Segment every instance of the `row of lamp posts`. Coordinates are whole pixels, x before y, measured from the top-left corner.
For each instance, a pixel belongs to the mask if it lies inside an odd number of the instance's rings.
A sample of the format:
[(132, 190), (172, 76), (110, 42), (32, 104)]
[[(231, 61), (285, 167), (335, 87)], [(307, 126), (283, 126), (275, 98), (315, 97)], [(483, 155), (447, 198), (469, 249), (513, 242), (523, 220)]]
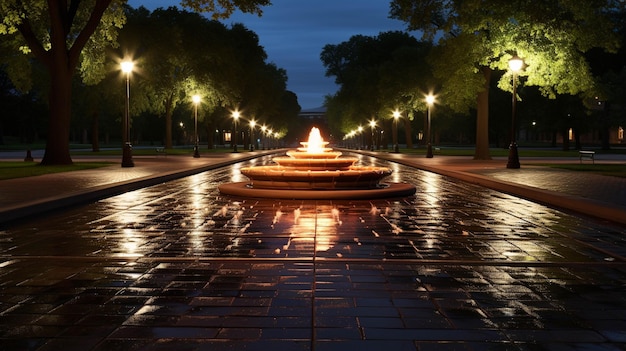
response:
[[(427, 153), (426, 157), (431, 158), (433, 157), (432, 148), (430, 137), (430, 133), (431, 123), (430, 124), (431, 107), (434, 103), (435, 99), (434, 95), (430, 94), (425, 98), (428, 106), (427, 121)], [(399, 153), (398, 132), (398, 121), (401, 116), (401, 112), (396, 109), (393, 113), (393, 153)], [(377, 124), (376, 120), (372, 119), (369, 123), (371, 130), (371, 141), (370, 151), (374, 151), (374, 135)], [(348, 135), (353, 137), (357, 134), (362, 134), (363, 130), (363, 126), (359, 126), (357, 130), (349, 133)]]
[[(130, 140), (130, 75), (135, 67), (133, 61), (123, 61), (121, 64), (121, 70), (125, 74), (126, 80), (125, 113), (124, 111), (123, 136), (122, 167), (134, 167), (134, 162), (132, 158), (132, 146)], [(509, 148), (508, 160), (506, 167), (513, 169), (520, 168), (518, 151), (515, 134), (516, 104), (517, 97), (516, 95), (517, 75), (524, 65), (524, 61), (515, 54), (509, 61), (509, 67), (512, 72), (513, 77), (512, 92), (512, 103), (511, 142)], [(435, 102), (435, 96), (430, 94), (426, 96), (427, 110), (427, 149), (426, 158), (433, 158), (431, 134), (431, 108)], [(199, 150), (199, 142), (197, 125), (198, 121), (197, 115), (198, 105), (201, 100), (200, 95), (195, 95), (191, 98), (194, 104), (194, 148), (193, 157), (196, 158), (200, 157)], [(393, 114), (394, 121), (393, 126), (393, 134), (394, 152), (399, 153), (397, 122), (401, 115), (397, 109)], [(238, 152), (237, 147), (237, 125), (240, 114), (237, 110), (232, 113), (234, 127), (233, 142), (233, 152)], [(257, 122), (250, 120), (250, 151), (254, 151), (254, 129)], [(374, 132), (376, 125), (376, 121), (372, 119), (369, 123), (371, 128), (371, 151), (374, 151)], [(357, 133), (362, 133), (363, 129), (360, 125)], [(267, 127), (262, 126), (263, 133)]]
[[(232, 112), (234, 135), (232, 136), (233, 152), (238, 152), (237, 143), (238, 145), (238, 139), (237, 141), (238, 133), (237, 129), (238, 125), (238, 122), (241, 116), (240, 112), (236, 110)], [(250, 144), (249, 151), (254, 151), (255, 147), (255, 137), (254, 135), (257, 122), (253, 119), (249, 121), (250, 133)], [(268, 136), (278, 138), (278, 133), (269, 128), (265, 124), (260, 127), (261, 131), (261, 137), (264, 138)]]
[[(516, 133), (515, 129), (516, 117), (516, 106), (517, 96), (516, 91), (517, 79), (517, 75), (524, 65), (524, 61), (515, 54), (509, 61), (509, 67), (513, 75), (512, 90), (512, 114), (511, 129), (510, 133), (511, 141), (509, 148), (508, 160), (506, 167), (513, 169), (520, 168), (518, 149), (516, 141)], [(436, 100), (434, 95), (430, 94), (426, 96), (427, 110), (427, 134), (426, 132), (427, 147), (426, 158), (433, 158), (432, 142), (431, 135), (431, 109)], [(397, 124), (401, 114), (397, 109), (393, 113), (393, 140), (394, 148), (393, 152), (399, 153), (398, 136), (398, 128)], [(370, 121), (372, 144), (370, 150), (374, 152), (374, 147), (373, 143), (374, 137), (374, 131), (376, 124), (375, 120)], [(360, 125), (357, 130), (348, 134), (353, 137), (358, 133), (362, 133), (363, 129)]]

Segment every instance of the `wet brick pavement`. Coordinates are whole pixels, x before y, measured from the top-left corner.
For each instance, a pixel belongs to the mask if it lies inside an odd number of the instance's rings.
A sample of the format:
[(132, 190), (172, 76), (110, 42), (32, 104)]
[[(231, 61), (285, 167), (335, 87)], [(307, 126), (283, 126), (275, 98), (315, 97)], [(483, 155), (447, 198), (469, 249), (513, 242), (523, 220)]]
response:
[[(384, 348), (395, 350), (625, 350), (626, 337), (626, 241), (622, 227), (566, 214), (542, 205), (435, 174), (392, 164), (394, 181), (411, 181), (419, 190), (413, 197), (367, 201), (278, 201), (223, 197), (215, 189), (221, 182), (241, 180), (236, 165), (97, 201), (92, 204), (11, 226), (0, 232), (0, 344), (2, 350), (377, 350)], [(363, 156), (363, 163), (379, 162)]]

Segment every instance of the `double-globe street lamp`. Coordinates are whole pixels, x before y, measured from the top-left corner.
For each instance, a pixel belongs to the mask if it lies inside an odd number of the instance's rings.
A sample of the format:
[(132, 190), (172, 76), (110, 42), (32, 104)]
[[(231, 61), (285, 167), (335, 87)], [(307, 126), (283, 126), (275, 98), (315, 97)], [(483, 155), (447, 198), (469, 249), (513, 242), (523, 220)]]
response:
[(393, 113), (394, 122), (393, 127), (393, 133), (394, 151), (395, 153), (399, 153), (398, 136), (398, 128), (397, 124), (401, 114), (397, 109)]
[(122, 72), (126, 75), (126, 88), (125, 107), (123, 127), (122, 146), (122, 160), (121, 167), (134, 167), (134, 163), (132, 157), (132, 146), (130, 142), (130, 127), (129, 123), (130, 119), (129, 115), (130, 105), (130, 75), (132, 72), (135, 64), (131, 61), (124, 61), (120, 64)]
[(234, 111), (232, 114), (234, 126), (234, 132), (231, 139), (233, 144), (233, 152), (238, 152), (237, 147), (237, 123), (240, 116), (240, 114), (238, 111)]
[(426, 134), (427, 142), (427, 150), (426, 157), (429, 158), (433, 158), (433, 155), (431, 139), (431, 108), (435, 101), (435, 97), (431, 94), (430, 94), (426, 96), (427, 110), (427, 136)]
[(194, 125), (195, 123), (194, 132), (194, 137), (195, 139), (193, 157), (195, 158), (200, 158), (199, 149), (198, 124), (198, 104), (200, 103), (201, 99), (199, 95), (192, 95), (192, 100), (194, 104)]
[(509, 67), (512, 72), (513, 77), (512, 81), (513, 85), (512, 90), (512, 113), (511, 132), (510, 130), (511, 138), (511, 142), (509, 148), (508, 159), (507, 163), (506, 168), (512, 169), (516, 169), (520, 168), (520, 165), (515, 133), (516, 107), (516, 102), (517, 98), (516, 94), (517, 76), (518, 72), (523, 68), (524, 61), (515, 54), (509, 61)]

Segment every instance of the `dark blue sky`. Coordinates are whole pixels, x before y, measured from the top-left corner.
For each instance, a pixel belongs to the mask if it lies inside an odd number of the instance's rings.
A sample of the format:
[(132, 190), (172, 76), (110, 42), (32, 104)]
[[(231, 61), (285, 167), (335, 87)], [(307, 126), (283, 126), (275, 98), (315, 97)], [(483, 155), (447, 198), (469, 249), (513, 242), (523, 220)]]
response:
[[(319, 58), (323, 46), (327, 44), (338, 44), (357, 34), (374, 36), (382, 32), (393, 30), (404, 30), (405, 26), (403, 22), (388, 18), (390, 0), (272, 0), (272, 5), (264, 8), (264, 13), (262, 17), (237, 13), (222, 22), (228, 25), (235, 23), (241, 23), (258, 34), (260, 43), (268, 54), (268, 60), (288, 72), (288, 89), (297, 94), (299, 103), (303, 109), (307, 109), (322, 106), (325, 95), (332, 94), (337, 90), (333, 77), (324, 77), (325, 70)], [(179, 0), (128, 0), (129, 5), (135, 7), (144, 6), (150, 9), (179, 5)]]

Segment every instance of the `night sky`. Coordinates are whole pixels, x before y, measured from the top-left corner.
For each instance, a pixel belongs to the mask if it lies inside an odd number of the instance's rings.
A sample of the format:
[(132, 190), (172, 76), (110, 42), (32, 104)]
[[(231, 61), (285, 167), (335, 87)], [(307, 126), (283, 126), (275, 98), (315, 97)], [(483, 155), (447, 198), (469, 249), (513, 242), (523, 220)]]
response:
[[(332, 94), (337, 90), (333, 77), (324, 77), (325, 70), (319, 58), (324, 44), (338, 44), (357, 34), (373, 36), (385, 31), (406, 29), (402, 21), (388, 19), (390, 0), (272, 0), (272, 5), (263, 9), (263, 17), (236, 12), (231, 18), (222, 21), (228, 25), (235, 23), (241, 23), (258, 34), (260, 41), (268, 55), (268, 61), (287, 71), (288, 77), (288, 89), (297, 94), (299, 103), (303, 109), (315, 108), (323, 105), (325, 95)], [(152, 10), (159, 7), (167, 7), (180, 4), (178, 0), (128, 0), (129, 5), (135, 7), (144, 6)]]

